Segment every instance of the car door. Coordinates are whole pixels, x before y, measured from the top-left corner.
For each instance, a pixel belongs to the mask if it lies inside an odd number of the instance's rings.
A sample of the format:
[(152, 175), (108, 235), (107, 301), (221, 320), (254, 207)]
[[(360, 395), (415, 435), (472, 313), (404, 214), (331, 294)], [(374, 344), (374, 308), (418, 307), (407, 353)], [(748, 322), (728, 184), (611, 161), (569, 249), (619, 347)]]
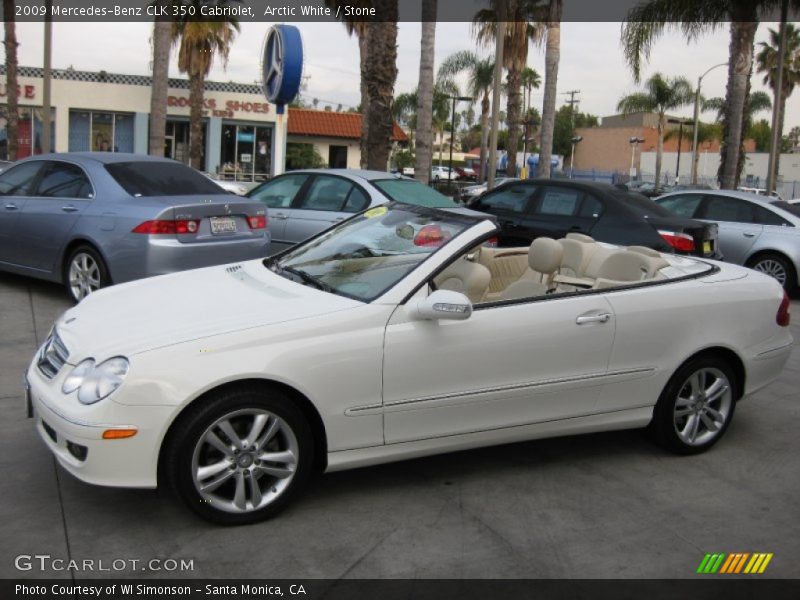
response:
[(94, 198), (94, 189), (87, 175), (81, 167), (73, 163), (58, 161), (44, 161), (45, 165), (37, 183), (36, 190), (32, 192), (20, 214), (18, 228), (22, 265), (34, 269), (50, 272), (60, 267), (61, 253), (67, 242), (71, 231)]
[(530, 203), (527, 213), (522, 222), (522, 227), (530, 230), (534, 238), (543, 236), (558, 239), (563, 238), (570, 232), (589, 234), (603, 211), (603, 204), (599, 199), (577, 188), (548, 185), (542, 185), (539, 190), (534, 201)]
[(524, 221), (537, 190), (537, 185), (528, 183), (518, 183), (487, 192), (474, 202), (471, 208), (496, 216), (500, 231), (498, 235), (498, 247), (515, 247), (529, 245), (535, 236), (524, 226)]
[(615, 321), (611, 307), (603, 293), (522, 301), (503, 305), (478, 305), (468, 320), (411, 321), (402, 305), (395, 311), (386, 328), (384, 359), (384, 412), (385, 440), (387, 444), (504, 428), (578, 416), (593, 412), (603, 384), (614, 336)]
[(29, 161), (14, 166), (4, 171), (0, 176), (0, 262), (16, 265), (20, 265), (23, 258), (23, 254), (20, 246), (19, 227), (19, 218), (28, 200), (28, 196), (34, 188), (43, 164), (43, 161)]
[(749, 255), (751, 248), (763, 232), (763, 225), (757, 223), (754, 204), (740, 198), (718, 195), (706, 195), (698, 212), (698, 218), (718, 224), (718, 233), (719, 247), (726, 261), (738, 264), (743, 264)]
[(284, 238), (292, 243), (298, 243), (341, 221), (366, 208), (369, 204), (369, 199), (365, 192), (351, 180), (341, 177), (329, 175), (315, 175), (309, 184), (295, 200), (287, 218)]
[(307, 173), (290, 173), (275, 178), (255, 188), (248, 194), (249, 198), (264, 203), (268, 208), (268, 226), (271, 236), (270, 253), (277, 253), (295, 244), (285, 237), (286, 223), (290, 215), (292, 203), (311, 176)]

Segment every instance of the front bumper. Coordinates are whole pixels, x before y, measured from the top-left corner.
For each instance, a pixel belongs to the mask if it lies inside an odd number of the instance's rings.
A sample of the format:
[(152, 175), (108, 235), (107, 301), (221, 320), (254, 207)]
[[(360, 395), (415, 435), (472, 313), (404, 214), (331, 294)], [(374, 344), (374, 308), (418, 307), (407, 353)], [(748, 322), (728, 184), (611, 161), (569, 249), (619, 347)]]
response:
[[(81, 405), (73, 395), (67, 396), (60, 392), (63, 379), (71, 368), (68, 364), (53, 380), (46, 379), (34, 364), (30, 366), (25, 375), (35, 426), (42, 439), (64, 469), (86, 483), (116, 487), (152, 488), (157, 487), (157, 470), (159, 449), (166, 423), (169, 423), (174, 406), (128, 406), (113, 402), (113, 396), (90, 406)], [(133, 437), (122, 439), (103, 439), (104, 430), (136, 427), (137, 433)]]

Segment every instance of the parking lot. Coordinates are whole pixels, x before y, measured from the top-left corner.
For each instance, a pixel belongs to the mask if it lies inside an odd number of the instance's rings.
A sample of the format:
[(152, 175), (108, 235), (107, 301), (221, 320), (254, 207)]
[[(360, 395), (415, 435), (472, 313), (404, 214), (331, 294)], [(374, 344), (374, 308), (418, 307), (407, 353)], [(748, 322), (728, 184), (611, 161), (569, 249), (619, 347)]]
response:
[[(740, 405), (727, 435), (709, 454), (678, 458), (649, 443), (638, 430), (515, 444), (326, 475), (315, 481), (305, 496), (275, 520), (246, 527), (221, 529), (199, 520), (168, 494), (153, 490), (123, 490), (94, 487), (79, 482), (59, 468), (25, 416), (21, 391), (21, 374), (56, 316), (69, 306), (62, 287), (4, 274), (0, 276), (0, 400), (4, 414), (0, 424), (0, 513), (5, 515), (0, 524), (0, 577), (64, 577), (49, 569), (20, 572), (14, 567), (17, 555), (50, 554), (53, 558), (111, 560), (192, 559), (193, 572), (134, 571), (144, 577), (321, 578), (691, 578), (706, 552), (767, 552), (775, 554), (763, 577), (797, 577), (800, 560), (800, 523), (797, 518), (800, 486), (798, 419), (800, 415), (800, 353), (794, 352), (780, 380)], [(115, 571), (76, 573), (75, 579), (132, 575), (132, 568)], [(800, 301), (793, 301), (793, 334), (800, 339)]]

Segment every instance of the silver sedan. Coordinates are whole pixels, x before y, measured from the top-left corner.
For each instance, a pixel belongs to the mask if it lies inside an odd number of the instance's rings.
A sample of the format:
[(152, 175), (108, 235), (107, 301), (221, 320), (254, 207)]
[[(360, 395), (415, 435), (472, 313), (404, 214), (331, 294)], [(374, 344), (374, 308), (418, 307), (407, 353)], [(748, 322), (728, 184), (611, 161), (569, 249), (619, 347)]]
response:
[(201, 174), (176, 161), (141, 155), (103, 152), (41, 155), (15, 163), (0, 174), (0, 270), (63, 283), (75, 302), (106, 285), (187, 269), (262, 257), (268, 254), (270, 241), (266, 206), (227, 193)]

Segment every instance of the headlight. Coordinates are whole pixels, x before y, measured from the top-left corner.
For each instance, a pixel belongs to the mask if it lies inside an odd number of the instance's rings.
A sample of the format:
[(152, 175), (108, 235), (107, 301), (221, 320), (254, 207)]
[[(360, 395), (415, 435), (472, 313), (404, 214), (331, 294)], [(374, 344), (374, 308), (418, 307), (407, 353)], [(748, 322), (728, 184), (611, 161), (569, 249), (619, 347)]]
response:
[(129, 368), (129, 361), (123, 357), (113, 357), (96, 366), (93, 359), (87, 359), (78, 364), (66, 378), (62, 387), (62, 392), (68, 394), (78, 390), (78, 400), (84, 404), (93, 404), (105, 398), (119, 388), (128, 372)]

